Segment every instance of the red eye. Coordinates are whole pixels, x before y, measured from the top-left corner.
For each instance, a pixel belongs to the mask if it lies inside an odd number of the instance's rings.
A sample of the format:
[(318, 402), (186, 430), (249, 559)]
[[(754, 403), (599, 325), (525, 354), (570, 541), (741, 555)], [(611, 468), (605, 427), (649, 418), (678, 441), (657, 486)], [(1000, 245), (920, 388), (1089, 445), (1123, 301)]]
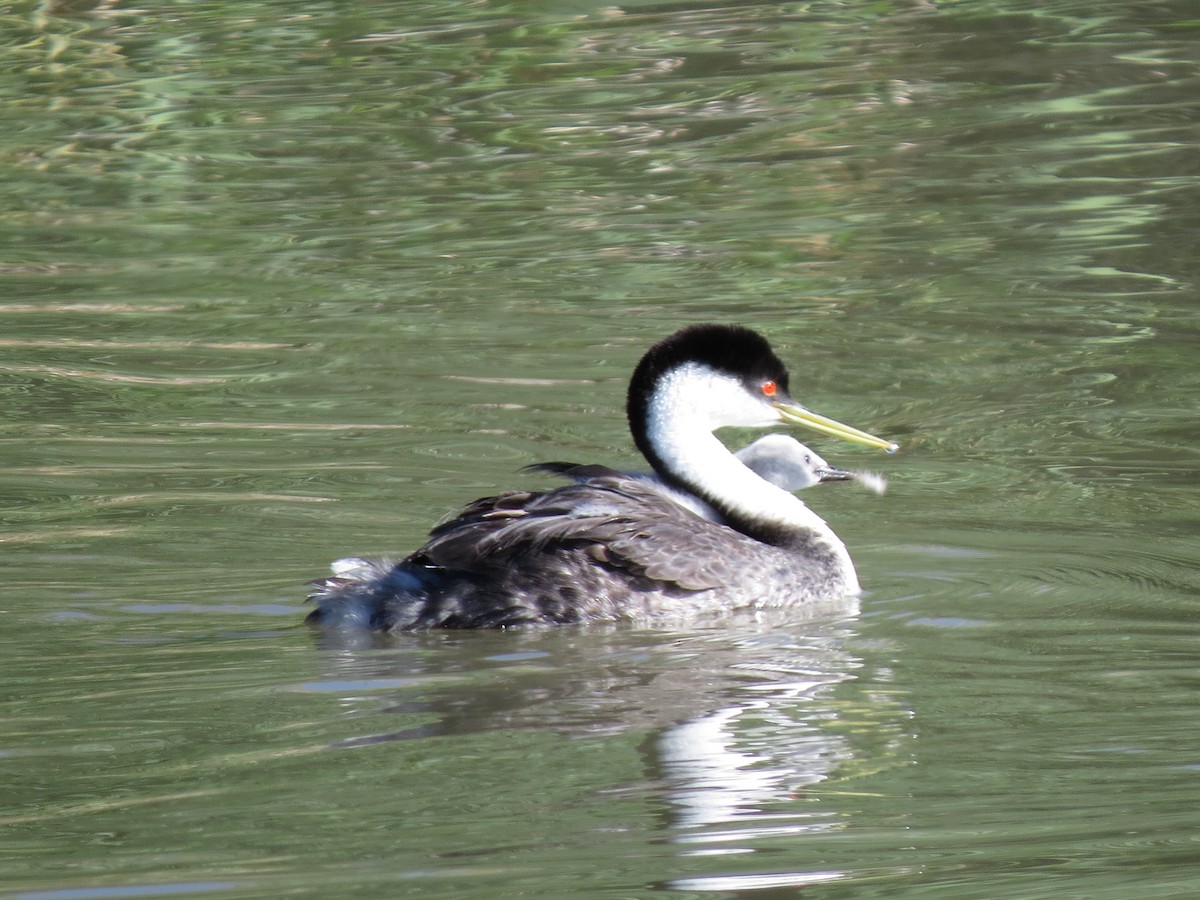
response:
[(764, 396), (769, 397), (774, 397), (778, 390), (776, 382), (772, 380), (767, 380), (762, 383), (761, 390)]

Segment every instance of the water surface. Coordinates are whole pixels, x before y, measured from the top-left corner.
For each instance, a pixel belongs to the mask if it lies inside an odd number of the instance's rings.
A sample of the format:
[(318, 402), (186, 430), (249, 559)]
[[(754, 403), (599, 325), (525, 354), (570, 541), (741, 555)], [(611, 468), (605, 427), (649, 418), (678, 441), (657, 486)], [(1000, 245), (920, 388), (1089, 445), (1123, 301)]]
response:
[[(1200, 800), (1196, 447), (1199, 25), (1189, 4), (473, 4), (12, 5), (0, 17), (0, 364), (4, 650), (0, 663), (0, 858), (11, 897), (68, 898), (174, 895), (901, 897), (1187, 897), (1200, 890), (1194, 862)], [(832, 462), (886, 474), (887, 496), (831, 485), (805, 495), (849, 543), (867, 593), (836, 615), (773, 617), (670, 630), (611, 628), (328, 642), (302, 628), (304, 584), (338, 555), (402, 553), (457, 505), (495, 489), (536, 484), (519, 467), (558, 458), (637, 466), (621, 413), (626, 377), (645, 347), (685, 322), (736, 321), (766, 333), (793, 369), (793, 393), (815, 409), (903, 443), (896, 457), (810, 438)]]

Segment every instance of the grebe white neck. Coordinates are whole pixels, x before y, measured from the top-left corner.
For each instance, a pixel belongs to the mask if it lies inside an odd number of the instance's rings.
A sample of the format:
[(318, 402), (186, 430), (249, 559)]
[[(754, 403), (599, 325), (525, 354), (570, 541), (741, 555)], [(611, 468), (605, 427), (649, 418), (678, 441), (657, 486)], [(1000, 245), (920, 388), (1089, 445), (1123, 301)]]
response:
[(763, 534), (803, 535), (826, 545), (839, 559), (842, 568), (853, 579), (853, 566), (844, 544), (823, 519), (792, 494), (764, 480), (735, 457), (712, 432), (723, 426), (760, 427), (779, 423), (779, 415), (767, 400), (757, 404), (738, 381), (700, 364), (688, 363), (662, 375), (646, 408), (645, 439), (653, 454), (650, 461), (664, 482), (676, 484), (709, 503), (734, 527), (759, 540)]

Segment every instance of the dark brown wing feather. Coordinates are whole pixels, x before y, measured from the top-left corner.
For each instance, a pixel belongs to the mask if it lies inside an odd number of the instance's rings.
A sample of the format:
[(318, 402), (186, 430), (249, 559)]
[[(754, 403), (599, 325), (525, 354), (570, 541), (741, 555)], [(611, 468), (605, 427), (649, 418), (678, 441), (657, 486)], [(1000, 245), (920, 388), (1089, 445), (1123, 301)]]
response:
[(512, 492), (478, 500), (462, 511), (458, 517), (434, 529), (428, 542), (412, 559), (424, 565), (482, 574), (519, 567), (535, 554), (568, 549), (585, 551), (588, 556), (634, 575), (692, 590), (704, 590), (728, 583), (731, 575), (727, 562), (730, 541), (754, 542), (730, 528), (701, 519), (650, 486), (611, 470), (595, 467), (604, 473), (544, 493)]

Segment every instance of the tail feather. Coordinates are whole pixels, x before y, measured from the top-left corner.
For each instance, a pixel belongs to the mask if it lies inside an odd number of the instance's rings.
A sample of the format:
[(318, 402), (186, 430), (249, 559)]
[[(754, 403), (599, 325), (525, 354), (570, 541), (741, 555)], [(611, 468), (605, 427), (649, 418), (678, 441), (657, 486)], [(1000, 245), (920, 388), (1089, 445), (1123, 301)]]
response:
[(337, 560), (331, 565), (332, 575), (312, 582), (313, 590), (307, 598), (317, 606), (306, 618), (307, 623), (337, 630), (377, 630), (384, 627), (397, 628), (410, 627), (418, 618), (428, 599), (427, 584), (407, 568), (382, 560), (368, 560), (355, 557)]

